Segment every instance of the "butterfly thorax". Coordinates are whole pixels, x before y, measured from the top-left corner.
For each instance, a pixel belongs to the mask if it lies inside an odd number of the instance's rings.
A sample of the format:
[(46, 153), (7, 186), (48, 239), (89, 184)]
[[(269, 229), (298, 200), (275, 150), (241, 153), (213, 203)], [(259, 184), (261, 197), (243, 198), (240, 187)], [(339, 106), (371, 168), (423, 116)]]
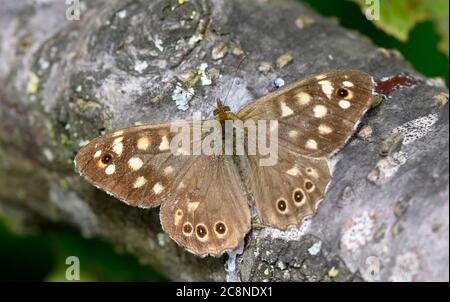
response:
[(214, 111), (215, 119), (217, 120), (223, 125), (226, 120), (235, 120), (237, 119), (236, 115), (231, 112), (229, 107), (228, 106), (224, 106), (220, 99), (217, 99), (217, 107)]
[(232, 144), (233, 148), (233, 155), (235, 154), (236, 150), (236, 145), (235, 147), (236, 139), (236, 130), (234, 127), (232, 136), (227, 139), (226, 132), (226, 127), (225, 125), (226, 121), (234, 121), (239, 120), (237, 116), (233, 113), (231, 111), (229, 107), (228, 106), (224, 106), (220, 99), (217, 99), (217, 107), (214, 111), (215, 120), (216, 120), (220, 123), (222, 132), (222, 145), (225, 153), (226, 144)]

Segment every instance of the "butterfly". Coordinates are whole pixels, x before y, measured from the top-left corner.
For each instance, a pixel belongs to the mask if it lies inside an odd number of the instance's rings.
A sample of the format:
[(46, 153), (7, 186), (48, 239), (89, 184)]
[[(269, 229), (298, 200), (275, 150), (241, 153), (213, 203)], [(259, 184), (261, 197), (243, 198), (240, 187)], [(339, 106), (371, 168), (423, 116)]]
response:
[[(251, 208), (254, 207), (262, 224), (284, 230), (314, 215), (331, 181), (331, 174), (327, 158), (342, 148), (371, 104), (374, 87), (372, 77), (364, 72), (352, 70), (341, 70), (309, 76), (275, 91), (257, 100), (234, 114), (219, 102), (215, 114), (215, 119), (222, 127), (225, 121), (248, 121), (277, 120), (277, 163), (272, 165), (261, 165), (261, 154), (190, 154), (195, 143), (202, 143), (208, 138), (203, 131), (196, 137), (191, 135), (183, 148), (179, 143), (177, 152), (173, 152), (171, 143), (180, 132), (173, 131), (175, 125), (194, 132), (199, 127), (195, 121), (178, 121), (137, 126), (121, 129), (93, 140), (79, 151), (75, 159), (75, 167), (87, 181), (129, 205), (144, 208), (150, 208), (160, 205), (160, 218), (163, 230), (180, 245), (196, 255), (220, 256), (226, 251), (237, 248), (251, 226)], [(249, 138), (247, 144), (253, 141)]]

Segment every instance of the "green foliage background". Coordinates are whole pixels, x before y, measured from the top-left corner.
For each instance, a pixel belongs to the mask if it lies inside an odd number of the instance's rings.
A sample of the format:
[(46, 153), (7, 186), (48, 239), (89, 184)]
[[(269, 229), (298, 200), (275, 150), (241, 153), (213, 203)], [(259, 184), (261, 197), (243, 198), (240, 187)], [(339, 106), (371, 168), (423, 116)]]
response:
[[(385, 32), (404, 43), (408, 41), (409, 34), (415, 27), (418, 23), (427, 21), (431, 22), (435, 31), (440, 37), (440, 41), (438, 45), (439, 49), (448, 56), (449, 30), (449, 23), (448, 16), (449, 4), (448, 0), (385, 0), (381, 0), (379, 6), (380, 16), (379, 20), (375, 20), (373, 23)], [(359, 5), (364, 12), (375, 3), (373, 0), (351, 0)]]
[[(80, 257), (81, 281), (163, 281), (168, 280), (156, 271), (140, 266), (134, 257), (116, 252), (109, 244), (97, 239), (85, 239), (75, 230), (57, 228), (44, 233), (37, 231), (21, 235), (11, 230), (5, 222), (0, 224), (0, 280), (47, 281), (65, 281), (66, 257), (74, 255)], [(324, 16), (336, 17), (342, 26), (357, 30), (372, 39), (375, 44), (381, 47), (398, 49), (417, 71), (431, 77), (443, 77), (448, 85), (448, 51), (449, 21), (448, 12), (449, 2), (445, 0), (380, 0), (380, 20), (373, 22), (366, 19), (363, 13), (367, 7), (366, 0), (301, 0)]]
[(111, 282), (126, 281), (167, 281), (166, 277), (151, 269), (140, 265), (134, 256), (116, 252), (111, 245), (99, 239), (84, 239), (77, 230), (48, 225), (45, 233), (38, 230), (27, 230), (25, 235), (21, 236), (16, 232), (14, 232), (4, 220), (0, 225), (0, 281), (66, 281), (66, 270), (69, 266), (65, 264), (67, 256), (78, 256), (80, 263), (80, 281), (107, 281)]
[(372, 39), (373, 43), (380, 47), (399, 50), (407, 61), (418, 71), (429, 77), (440, 77), (444, 79), (448, 87), (449, 79), (449, 62), (448, 58), (449, 28), (449, 0), (379, 0), (380, 20), (372, 22), (366, 18), (364, 12), (375, 0), (297, 0), (308, 5), (320, 14), (324, 16), (337, 18), (341, 26), (359, 31), (366, 36)]

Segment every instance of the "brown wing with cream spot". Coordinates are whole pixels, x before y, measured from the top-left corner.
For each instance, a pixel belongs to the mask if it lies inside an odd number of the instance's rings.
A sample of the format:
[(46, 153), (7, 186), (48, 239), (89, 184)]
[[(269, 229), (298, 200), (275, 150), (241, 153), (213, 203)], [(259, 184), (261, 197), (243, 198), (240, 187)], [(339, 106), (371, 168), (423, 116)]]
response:
[[(160, 212), (162, 226), (169, 236), (187, 249), (198, 255), (220, 255), (223, 251), (236, 248), (250, 228), (250, 214), (248, 202), (242, 190), (238, 170), (230, 157), (198, 155), (182, 155), (188, 153), (186, 146), (190, 148), (189, 153), (192, 154), (193, 146), (196, 141), (192, 139), (177, 155), (173, 154), (170, 142), (180, 132), (171, 132), (168, 124), (127, 128), (93, 140), (77, 154), (75, 162), (79, 172), (89, 182), (126, 203), (135, 206), (150, 207), (162, 204)], [(196, 127), (194, 123), (174, 122), (171, 126), (187, 126), (191, 131)]]
[[(309, 77), (268, 95), (241, 110), (237, 115), (241, 120), (277, 120), (279, 125), (271, 130), (278, 134), (278, 162), (272, 166), (261, 165), (261, 155), (248, 155), (247, 167), (242, 168), (247, 173), (258, 214), (263, 223), (283, 229), (300, 222), (305, 218), (313, 215), (319, 202), (324, 198), (326, 188), (332, 178), (326, 158), (343, 146), (346, 141), (353, 133), (356, 125), (370, 105), (372, 96), (372, 79), (368, 74), (358, 71), (337, 71)], [(255, 139), (251, 139), (248, 134), (248, 144), (256, 144)], [(269, 135), (272, 131), (267, 131), (266, 138), (270, 145), (271, 139)]]
[[(193, 156), (183, 155), (175, 156), (170, 149), (170, 143), (173, 137), (180, 132), (170, 132), (170, 127), (177, 127), (186, 126), (191, 132), (194, 127), (193, 123), (180, 121), (169, 124), (151, 125), (140, 126), (122, 129), (110, 134), (94, 139), (78, 153), (75, 159), (76, 168), (83, 177), (92, 184), (128, 204), (145, 208), (158, 205), (167, 197), (167, 193), (178, 185), (191, 164)], [(186, 150), (180, 149), (181, 153)], [(189, 146), (192, 147), (192, 141)]]
[(328, 156), (343, 146), (346, 141), (353, 133), (355, 127), (365, 112), (370, 107), (372, 96), (372, 79), (368, 74), (359, 71), (343, 70), (323, 74), (316, 76), (311, 76), (280, 89), (260, 99), (241, 110), (237, 115), (240, 120), (278, 120), (279, 126), (279, 146), (288, 148), (308, 157), (319, 157)]
[(324, 197), (327, 185), (330, 181), (331, 177), (326, 159), (320, 158), (308, 158), (296, 153), (280, 147), (278, 157), (278, 163), (273, 166), (261, 166), (257, 156), (248, 156), (249, 160), (243, 168), (246, 173), (255, 202), (258, 215), (263, 223), (281, 229), (285, 229), (289, 226), (299, 224), (303, 219), (314, 215), (318, 204)]
[(243, 238), (250, 228), (250, 214), (248, 202), (241, 184), (239, 172), (232, 160), (231, 156), (202, 156), (195, 161), (185, 175), (182, 182), (172, 193), (171, 200), (163, 203), (160, 212), (161, 223), (166, 233), (178, 243), (197, 255), (208, 255), (218, 256), (226, 250), (236, 249)]

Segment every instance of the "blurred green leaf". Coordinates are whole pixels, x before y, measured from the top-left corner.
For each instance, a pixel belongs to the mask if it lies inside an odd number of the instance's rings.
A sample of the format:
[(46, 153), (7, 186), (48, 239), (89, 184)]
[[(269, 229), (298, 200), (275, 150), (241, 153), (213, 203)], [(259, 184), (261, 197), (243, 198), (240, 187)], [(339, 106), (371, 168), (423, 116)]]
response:
[(75, 230), (63, 228), (52, 228), (49, 224), (45, 232), (35, 231), (31, 233), (18, 234), (13, 220), (7, 220), (0, 216), (0, 280), (17, 281), (66, 281), (66, 271), (68, 267), (65, 260), (70, 256), (75, 256), (79, 259), (80, 269), (80, 281), (167, 281), (167, 278), (156, 271), (142, 265), (131, 255), (114, 250), (110, 244), (99, 239), (85, 239)]
[(68, 267), (65, 260), (70, 256), (75, 256), (79, 259), (80, 269), (80, 281), (84, 282), (89, 281), (106, 281), (110, 282), (127, 281), (166, 281), (167, 279), (157, 272), (140, 265), (136, 259), (130, 255), (111, 250), (111, 246), (99, 239), (82, 239), (77, 232), (57, 232), (50, 234), (53, 249), (55, 254), (53, 271), (46, 277), (46, 281), (66, 281), (66, 271)]
[[(410, 31), (415, 27), (417, 23), (430, 20), (441, 37), (438, 48), (448, 56), (449, 32), (449, 1), (447, 0), (379, 0), (379, 20), (372, 20), (373, 23), (382, 30), (403, 42), (407, 42)], [(358, 4), (365, 13), (376, 7), (375, 0), (348, 0)]]

